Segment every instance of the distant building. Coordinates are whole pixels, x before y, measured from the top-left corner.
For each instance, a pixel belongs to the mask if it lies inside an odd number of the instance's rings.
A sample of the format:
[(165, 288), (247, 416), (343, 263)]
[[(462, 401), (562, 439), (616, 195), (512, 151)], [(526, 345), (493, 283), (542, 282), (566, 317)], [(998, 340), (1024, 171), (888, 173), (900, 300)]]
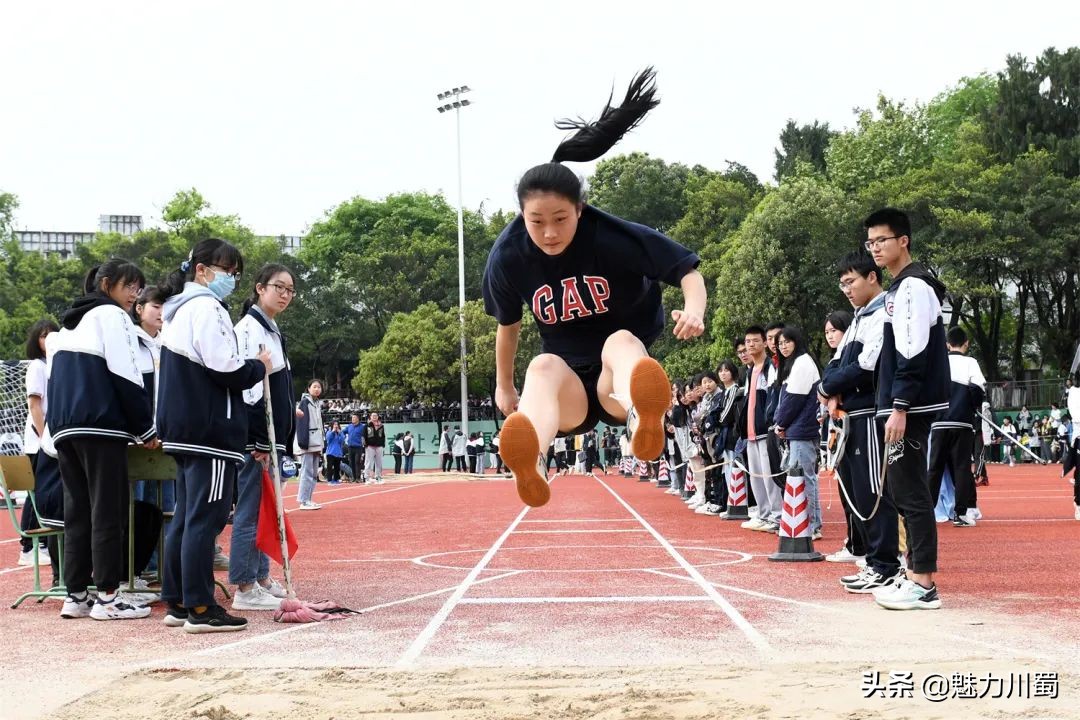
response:
[[(36, 252), (44, 254), (58, 254), (65, 259), (73, 255), (77, 245), (92, 241), (98, 233), (118, 233), (123, 236), (130, 236), (143, 230), (143, 217), (136, 215), (100, 215), (98, 230), (94, 232), (76, 232), (25, 230), (16, 230), (15, 235), (22, 250), (26, 252)], [(279, 242), (284, 252), (295, 255), (302, 246), (303, 236), (276, 235), (261, 237)]]

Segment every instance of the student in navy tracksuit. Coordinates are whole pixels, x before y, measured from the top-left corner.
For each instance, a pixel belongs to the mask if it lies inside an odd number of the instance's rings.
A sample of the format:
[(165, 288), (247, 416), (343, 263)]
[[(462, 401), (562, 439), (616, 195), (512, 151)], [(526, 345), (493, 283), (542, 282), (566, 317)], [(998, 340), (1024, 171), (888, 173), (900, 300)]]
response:
[[(484, 309), (498, 321), (496, 341), (496, 404), (508, 417), (502, 428), (500, 454), (516, 480), (519, 496), (531, 506), (545, 505), (550, 495), (540, 453), (557, 434), (574, 435), (595, 427), (596, 421), (629, 426), (633, 454), (643, 461), (657, 460), (665, 445), (664, 415), (671, 402), (670, 382), (659, 363), (648, 357), (647, 348), (665, 328), (660, 282), (683, 287), (685, 309), (673, 311), (675, 337), (686, 340), (703, 333), (706, 293), (697, 255), (653, 229), (617, 218), (586, 204), (581, 181), (562, 161), (589, 161), (600, 157), (656, 105), (653, 70), (648, 69), (635, 78), (620, 108), (606, 107), (597, 123), (562, 121), (556, 126), (578, 131), (559, 145), (551, 162), (528, 169), (516, 187), (521, 214), (501, 233), (489, 255), (483, 279)], [(544, 353), (531, 360), (520, 399), (515, 386), (514, 365), (524, 304), (531, 309), (541, 336)]]
[(961, 327), (953, 327), (947, 334), (948, 357), (951, 377), (949, 408), (947, 414), (931, 426), (931, 443), (929, 473), (931, 498), (936, 504), (940, 491), (944, 471), (948, 467), (955, 486), (955, 527), (970, 527), (976, 524), (977, 497), (972, 462), (976, 429), (976, 412), (980, 410), (985, 396), (986, 381), (976, 359), (967, 355), (969, 343), (967, 333)]
[(804, 480), (810, 534), (815, 539), (821, 538), (822, 522), (818, 485), (818, 446), (821, 432), (816, 418), (819, 406), (816, 389), (821, 376), (817, 363), (809, 353), (804, 335), (797, 327), (785, 326), (779, 333), (776, 343), (781, 360), (777, 381), (780, 385), (774, 420), (777, 438), (788, 440), (792, 466), (796, 465)]
[(941, 605), (934, 579), (937, 568), (937, 529), (927, 473), (927, 449), (930, 426), (935, 417), (948, 409), (950, 374), (941, 306), (947, 289), (920, 264), (912, 262), (910, 221), (905, 213), (889, 207), (872, 213), (864, 223), (867, 233), (867, 247), (878, 266), (888, 270), (893, 279), (885, 299), (884, 339), (878, 368), (877, 415), (888, 460), (885, 485), (905, 523), (911, 559), (909, 577), (875, 596), (877, 603), (891, 610), (936, 609)]
[[(839, 477), (857, 512), (868, 520), (864, 522), (853, 516), (855, 529), (864, 533), (866, 566), (862, 571), (842, 577), (841, 582), (846, 591), (858, 594), (870, 594), (900, 576), (898, 522), (896, 507), (881, 486), (882, 446), (875, 418), (875, 375), (884, 338), (885, 294), (880, 283), (881, 271), (867, 253), (860, 251), (844, 257), (836, 266), (841, 289), (856, 310), (854, 317), (838, 346), (834, 359), (825, 369), (818, 389), (830, 408), (846, 413), (846, 444), (838, 469)], [(876, 503), (878, 510), (870, 516)]]
[[(127, 445), (134, 441), (150, 448), (158, 447), (149, 398), (136, 362), (138, 343), (135, 328), (128, 314), (145, 282), (141, 271), (134, 264), (116, 258), (90, 270), (84, 284), (84, 293), (61, 318), (62, 331), (49, 338), (48, 424), (56, 448), (64, 490), (65, 557), (64, 578), (68, 594), (60, 616), (67, 618), (89, 617), (105, 620), (147, 617), (150, 609), (128, 603), (116, 594), (124, 573), (125, 546), (124, 542), (128, 505)], [(86, 592), (92, 580), (99, 593), (93, 602)]]
[[(229, 571), (229, 581), (237, 586), (232, 603), (233, 610), (277, 610), (286, 592), (271, 576), (269, 558), (256, 547), (255, 543), (262, 493), (262, 474), (270, 459), (270, 448), (262, 381), (243, 391), (244, 400), (248, 408), (248, 434), (243, 468), (238, 472), (236, 501), (232, 525)], [(268, 264), (256, 276), (252, 294), (244, 303), (244, 314), (235, 327), (240, 357), (244, 359), (257, 358), (262, 347), (269, 351), (272, 369), (269, 378), (271, 405), (273, 413), (276, 449), (280, 460), (285, 454), (295, 427), (293, 380), (284, 337), (277, 324), (277, 316), (288, 307), (295, 295), (295, 277), (288, 268), (279, 264)]]
[(176, 508), (166, 541), (162, 600), (169, 604), (165, 624), (195, 633), (243, 630), (247, 620), (230, 615), (214, 601), (213, 563), (215, 538), (226, 525), (238, 468), (244, 464), (248, 432), (248, 411), (242, 393), (259, 382), (272, 369), (270, 351), (264, 350), (254, 359), (241, 358), (232, 322), (223, 301), (233, 290), (244, 263), (238, 249), (219, 239), (207, 239), (197, 244), (178, 272), (172, 273), (165, 287), (169, 296), (165, 304), (157, 412), (158, 427), (165, 451), (174, 457), (177, 465)]

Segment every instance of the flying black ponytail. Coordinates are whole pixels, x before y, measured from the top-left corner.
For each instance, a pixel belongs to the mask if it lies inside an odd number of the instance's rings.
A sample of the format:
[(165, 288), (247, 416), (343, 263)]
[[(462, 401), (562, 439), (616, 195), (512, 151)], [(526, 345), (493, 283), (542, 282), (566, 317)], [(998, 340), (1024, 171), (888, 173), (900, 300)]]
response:
[(552, 192), (562, 196), (578, 205), (586, 200), (581, 180), (574, 172), (564, 166), (562, 162), (588, 162), (603, 156), (628, 132), (641, 123), (647, 113), (660, 103), (656, 97), (655, 70), (650, 66), (633, 78), (621, 105), (612, 108), (613, 91), (597, 120), (590, 122), (582, 118), (558, 120), (555, 124), (560, 130), (577, 130), (574, 134), (562, 141), (557, 148), (550, 162), (533, 167), (524, 174), (518, 184), (517, 191), (519, 206), (523, 206), (525, 198), (534, 193)]
[(577, 130), (574, 134), (560, 143), (552, 158), (552, 162), (587, 162), (601, 157), (625, 135), (642, 121), (647, 113), (659, 104), (656, 94), (655, 73), (653, 67), (648, 67), (632, 79), (622, 104), (617, 107), (611, 107), (612, 92), (598, 120), (589, 122), (581, 118), (575, 120), (565, 119), (556, 122), (556, 127), (562, 130)]

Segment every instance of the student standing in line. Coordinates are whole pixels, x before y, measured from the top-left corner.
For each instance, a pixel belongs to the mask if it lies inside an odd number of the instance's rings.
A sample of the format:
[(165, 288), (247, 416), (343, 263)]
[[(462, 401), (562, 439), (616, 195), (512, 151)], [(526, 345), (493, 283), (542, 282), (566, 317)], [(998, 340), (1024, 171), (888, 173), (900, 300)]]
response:
[[(64, 491), (64, 519), (65, 537), (64, 578), (68, 594), (60, 614), (64, 618), (91, 617), (99, 621), (148, 617), (151, 609), (127, 602), (118, 594), (126, 553), (124, 540), (130, 490), (127, 469), (127, 445), (134, 441), (152, 449), (159, 447), (149, 398), (136, 362), (139, 351), (137, 333), (128, 314), (145, 282), (142, 272), (134, 264), (120, 259), (113, 259), (89, 271), (84, 282), (84, 293), (61, 318), (62, 329), (50, 343), (47, 422), (56, 448)], [(93, 601), (86, 591), (92, 580), (99, 593)]]
[(300, 485), (297, 497), (301, 510), (310, 511), (321, 509), (321, 505), (313, 501), (313, 494), (316, 487), (324, 441), (324, 432), (321, 405), (319, 401), (323, 386), (319, 379), (311, 379), (296, 408), (297, 423), (294, 450), (301, 459), (301, 469)]
[[(259, 382), (243, 391), (243, 398), (248, 410), (248, 430), (244, 462), (237, 478), (237, 494), (232, 525), (229, 572), (229, 582), (237, 586), (231, 606), (235, 610), (277, 610), (286, 593), (280, 584), (271, 578), (269, 557), (256, 547), (256, 533), (262, 496), (262, 475), (271, 458), (263, 382)], [(276, 447), (279, 459), (284, 455), (295, 427), (293, 379), (285, 339), (277, 323), (278, 316), (288, 308), (296, 293), (294, 274), (282, 264), (267, 264), (256, 276), (251, 296), (244, 302), (243, 315), (235, 327), (241, 359), (257, 359), (261, 349), (265, 348), (270, 358), (269, 386)]]
[(877, 374), (877, 418), (888, 460), (885, 486), (904, 520), (911, 559), (908, 577), (874, 596), (878, 604), (890, 610), (940, 609), (941, 603), (934, 577), (937, 570), (937, 530), (928, 477), (927, 447), (931, 423), (937, 415), (948, 409), (950, 374), (941, 307), (947, 288), (919, 263), (911, 261), (911, 225), (906, 213), (887, 207), (870, 215), (863, 224), (867, 231), (866, 245), (878, 267), (887, 269), (893, 279), (886, 296), (884, 338)]
[(340, 484), (341, 468), (344, 452), (344, 437), (339, 422), (335, 421), (327, 432), (324, 441), (326, 460), (326, 471), (328, 484), (335, 485)]
[(402, 444), (404, 463), (404, 474), (413, 474), (413, 469), (415, 453), (415, 440), (410, 430), (406, 431), (402, 440)]
[(223, 240), (212, 238), (198, 242), (185, 262), (167, 280), (157, 412), (157, 420), (163, 447), (177, 461), (176, 513), (170, 522), (166, 541), (162, 599), (168, 606), (164, 624), (196, 634), (245, 630), (248, 620), (228, 614), (214, 599), (214, 542), (228, 520), (238, 469), (245, 464), (250, 414), (243, 395), (273, 369), (270, 352), (263, 348), (255, 358), (242, 358), (231, 318), (223, 302), (233, 291), (244, 266), (241, 251)]
[(361, 422), (359, 413), (352, 413), (350, 424), (346, 426), (345, 432), (348, 451), (349, 465), (352, 471), (353, 482), (363, 482), (364, 476), (364, 457), (363, 434), (365, 425)]
[(365, 428), (364, 443), (366, 449), (365, 470), (369, 483), (382, 484), (383, 462), (383, 457), (385, 442), (385, 429), (378, 414), (373, 412), (369, 417), (369, 422)]

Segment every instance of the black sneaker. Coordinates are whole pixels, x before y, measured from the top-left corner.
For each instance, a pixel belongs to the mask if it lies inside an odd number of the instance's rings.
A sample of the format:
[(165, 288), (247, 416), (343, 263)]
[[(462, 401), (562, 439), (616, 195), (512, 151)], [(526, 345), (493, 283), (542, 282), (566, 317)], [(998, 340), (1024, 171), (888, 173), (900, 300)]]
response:
[(188, 608), (170, 604), (167, 610), (163, 621), (166, 626), (171, 627), (184, 627), (189, 616)]
[(875, 589), (892, 584), (892, 577), (887, 577), (871, 569), (862, 574), (861, 579), (855, 582), (848, 583), (844, 583), (843, 586), (846, 591), (856, 594), (871, 594)]
[(197, 634), (204, 633), (227, 632), (238, 631), (246, 629), (247, 619), (229, 615), (222, 606), (215, 605), (209, 607), (201, 614), (189, 609), (187, 619), (183, 627), (185, 632)]

